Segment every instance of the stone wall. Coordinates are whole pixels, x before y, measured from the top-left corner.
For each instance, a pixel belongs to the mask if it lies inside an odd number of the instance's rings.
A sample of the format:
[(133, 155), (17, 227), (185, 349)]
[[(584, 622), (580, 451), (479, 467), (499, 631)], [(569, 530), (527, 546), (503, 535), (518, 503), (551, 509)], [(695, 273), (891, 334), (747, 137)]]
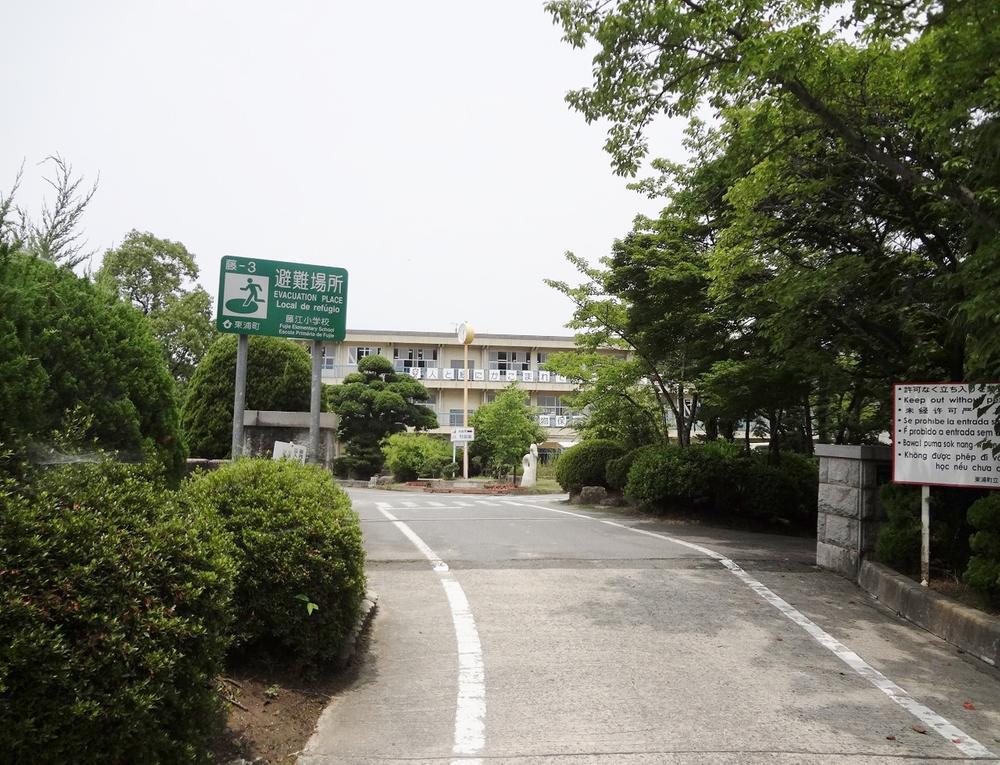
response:
[[(290, 412), (251, 410), (246, 410), (244, 416), (244, 454), (261, 457), (272, 457), (275, 441), (291, 442), (308, 446), (309, 440), (309, 414), (305, 412)], [(337, 417), (330, 413), (321, 413), (320, 418), (320, 445), (321, 461), (328, 469), (339, 454), (339, 444), (336, 437)]]
[(815, 446), (815, 454), (820, 458), (817, 539), (817, 564), (856, 580), (863, 558), (873, 549), (883, 515), (877, 489), (889, 480), (890, 447), (878, 445), (822, 445)]

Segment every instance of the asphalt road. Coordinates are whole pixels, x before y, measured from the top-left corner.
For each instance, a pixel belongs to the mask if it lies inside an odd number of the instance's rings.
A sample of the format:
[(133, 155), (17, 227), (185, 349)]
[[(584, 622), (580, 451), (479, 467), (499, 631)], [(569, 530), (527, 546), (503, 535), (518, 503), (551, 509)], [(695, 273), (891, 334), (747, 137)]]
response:
[(365, 534), (370, 588), (380, 597), (368, 644), (350, 683), (329, 705), (299, 762), (303, 765), (386, 763), (646, 764), (663, 763), (875, 763), (996, 762), (1000, 747), (1000, 673), (887, 612), (845, 579), (814, 568), (814, 541), (656, 522), (626, 514), (580, 510), (549, 497), (500, 498), (350, 490)]

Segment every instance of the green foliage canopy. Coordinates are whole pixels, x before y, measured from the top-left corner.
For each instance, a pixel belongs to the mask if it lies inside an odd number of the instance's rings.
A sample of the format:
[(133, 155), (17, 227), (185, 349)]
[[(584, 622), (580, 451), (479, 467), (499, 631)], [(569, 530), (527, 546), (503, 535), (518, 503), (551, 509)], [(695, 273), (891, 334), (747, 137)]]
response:
[(172, 376), (182, 385), (186, 384), (216, 335), (212, 322), (211, 298), (201, 286), (188, 287), (198, 278), (198, 268), (193, 255), (182, 244), (133, 230), (125, 238), (121, 245), (105, 253), (102, 266), (95, 276), (96, 283), (116, 293), (123, 299), (129, 301), (150, 319), (154, 334), (163, 346)]
[(452, 451), (450, 445), (444, 438), (422, 433), (396, 433), (389, 436), (383, 444), (382, 449), (385, 456), (385, 463), (397, 481), (403, 482), (415, 480), (419, 477), (438, 477), (444, 467), (452, 461)]
[(475, 449), (484, 456), (488, 465), (498, 472), (513, 468), (514, 473), (532, 443), (542, 443), (547, 437), (539, 425), (533, 411), (528, 405), (528, 394), (512, 384), (498, 393), (494, 401), (480, 406), (470, 418), (470, 424), (476, 431)]

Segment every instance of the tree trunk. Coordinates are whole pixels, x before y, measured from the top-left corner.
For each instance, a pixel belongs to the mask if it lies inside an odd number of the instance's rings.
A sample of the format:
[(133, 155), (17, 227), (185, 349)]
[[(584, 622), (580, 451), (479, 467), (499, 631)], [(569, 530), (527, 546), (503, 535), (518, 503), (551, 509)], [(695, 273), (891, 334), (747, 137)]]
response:
[(748, 455), (751, 451), (751, 443), (750, 439), (751, 433), (751, 415), (749, 412), (746, 414), (745, 425), (745, 431), (744, 436), (746, 453), (747, 451)]

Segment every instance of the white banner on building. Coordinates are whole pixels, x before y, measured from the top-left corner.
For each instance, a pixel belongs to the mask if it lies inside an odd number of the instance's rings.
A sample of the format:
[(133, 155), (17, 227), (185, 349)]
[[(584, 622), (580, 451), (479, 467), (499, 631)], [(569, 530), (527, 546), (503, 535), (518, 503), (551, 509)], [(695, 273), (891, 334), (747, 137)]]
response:
[(568, 419), (566, 416), (557, 415), (554, 419), (555, 419), (555, 426), (559, 428), (567, 427)]
[(547, 370), (539, 370), (538, 375), (538, 381), (541, 383), (546, 383), (550, 382), (551, 373)]
[(455, 380), (456, 376), (455, 374), (456, 370), (452, 368), (445, 368), (443, 371), (443, 379), (448, 380)]
[(484, 381), (485, 375), (484, 370), (480, 369), (472, 370), (472, 381)]
[(994, 456), (991, 448), (979, 445), (984, 439), (995, 440), (993, 410), (979, 417), (973, 401), (982, 395), (981, 386), (957, 383), (932, 383), (928, 384), (894, 384), (893, 389), (893, 481), (898, 483), (989, 488), (1000, 485), (1000, 455)]
[(418, 367), (410, 367), (409, 372), (411, 376), (415, 379), (421, 379), (423, 370)]
[(521, 374), (521, 378), (523, 382), (534, 382), (534, 372), (530, 370), (523, 370)]
[(551, 427), (551, 415), (539, 415), (538, 420), (539, 425), (543, 427)]

